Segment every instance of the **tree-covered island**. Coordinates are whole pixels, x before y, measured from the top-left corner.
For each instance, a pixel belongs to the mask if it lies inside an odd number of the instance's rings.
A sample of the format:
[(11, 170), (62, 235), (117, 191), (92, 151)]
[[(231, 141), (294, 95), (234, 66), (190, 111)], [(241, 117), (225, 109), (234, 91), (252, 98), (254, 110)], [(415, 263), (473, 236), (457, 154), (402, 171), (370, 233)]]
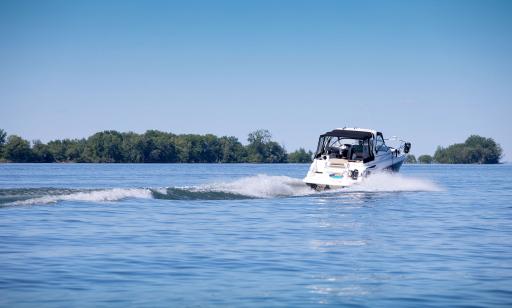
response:
[(440, 146), (436, 150), (433, 156), (425, 154), (418, 157), (418, 159), (413, 155), (408, 155), (406, 158), (406, 163), (412, 163), (429, 164), (433, 163), (448, 164), (495, 164), (499, 163), (503, 152), (501, 146), (493, 139), (471, 134), (464, 143), (456, 143), (445, 148)]
[(219, 137), (212, 134), (201, 135), (195, 134), (176, 134), (154, 130), (149, 130), (142, 134), (131, 132), (119, 132), (114, 130), (99, 132), (87, 138), (55, 140), (45, 143), (38, 140), (30, 142), (16, 135), (7, 136), (6, 132), (0, 128), (0, 162), (36, 162), (41, 163), (64, 162), (89, 163), (288, 163), (306, 163), (311, 161), (312, 152), (301, 149), (288, 154), (284, 147), (273, 140), (269, 131), (261, 129), (250, 133), (247, 140), (249, 144), (243, 145), (236, 137), (228, 136)]

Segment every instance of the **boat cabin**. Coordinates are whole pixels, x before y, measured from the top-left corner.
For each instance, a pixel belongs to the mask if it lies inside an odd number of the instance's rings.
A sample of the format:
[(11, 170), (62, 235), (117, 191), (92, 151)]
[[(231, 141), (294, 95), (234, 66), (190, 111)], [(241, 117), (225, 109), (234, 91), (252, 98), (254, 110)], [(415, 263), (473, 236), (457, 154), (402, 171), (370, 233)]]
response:
[(388, 148), (385, 144), (382, 133), (362, 130), (342, 129), (335, 129), (320, 136), (315, 156), (318, 159), (325, 159), (336, 160), (336, 159), (352, 161), (362, 161), (365, 163), (374, 160), (376, 152), (382, 151), (386, 152)]

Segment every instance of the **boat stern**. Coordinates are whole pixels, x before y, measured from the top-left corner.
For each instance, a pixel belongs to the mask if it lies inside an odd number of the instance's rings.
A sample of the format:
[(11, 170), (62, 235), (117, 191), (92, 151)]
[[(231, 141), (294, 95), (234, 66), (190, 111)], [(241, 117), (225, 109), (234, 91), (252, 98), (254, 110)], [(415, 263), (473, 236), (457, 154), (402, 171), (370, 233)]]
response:
[(314, 189), (322, 190), (323, 189), (348, 187), (353, 185), (362, 181), (365, 170), (365, 166), (361, 163), (351, 163), (347, 162), (341, 163), (336, 161), (322, 160), (315, 160), (312, 164), (306, 176), (302, 181)]

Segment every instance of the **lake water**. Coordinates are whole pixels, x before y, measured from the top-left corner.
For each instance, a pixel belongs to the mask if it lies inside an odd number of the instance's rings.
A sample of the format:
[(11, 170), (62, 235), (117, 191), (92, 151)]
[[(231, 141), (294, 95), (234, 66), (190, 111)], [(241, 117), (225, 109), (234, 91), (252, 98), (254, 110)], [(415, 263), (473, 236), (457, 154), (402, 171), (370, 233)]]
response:
[(441, 165), (405, 165), (399, 175), (380, 175), (355, 188), (321, 193), (311, 191), (300, 182), (308, 169), (308, 165), (194, 164), (131, 165), (112, 164), (0, 164), (0, 307), (135, 306), (139, 307), (270, 306), (306, 307), (313, 306), (512, 306), (512, 165), (477, 166)]

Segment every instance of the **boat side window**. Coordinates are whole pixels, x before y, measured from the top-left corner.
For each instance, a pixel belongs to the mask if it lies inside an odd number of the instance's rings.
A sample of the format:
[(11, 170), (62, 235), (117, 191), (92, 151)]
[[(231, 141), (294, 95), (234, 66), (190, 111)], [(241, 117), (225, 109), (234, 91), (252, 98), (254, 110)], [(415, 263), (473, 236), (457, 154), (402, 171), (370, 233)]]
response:
[(319, 139), (316, 152), (315, 154), (315, 158), (319, 158), (323, 154), (324, 148), (325, 137), (322, 137), (322, 135)]
[(386, 146), (383, 138), (382, 135), (378, 135), (376, 141), (376, 152), (381, 152), (381, 151), (385, 152), (388, 151), (388, 147)]

